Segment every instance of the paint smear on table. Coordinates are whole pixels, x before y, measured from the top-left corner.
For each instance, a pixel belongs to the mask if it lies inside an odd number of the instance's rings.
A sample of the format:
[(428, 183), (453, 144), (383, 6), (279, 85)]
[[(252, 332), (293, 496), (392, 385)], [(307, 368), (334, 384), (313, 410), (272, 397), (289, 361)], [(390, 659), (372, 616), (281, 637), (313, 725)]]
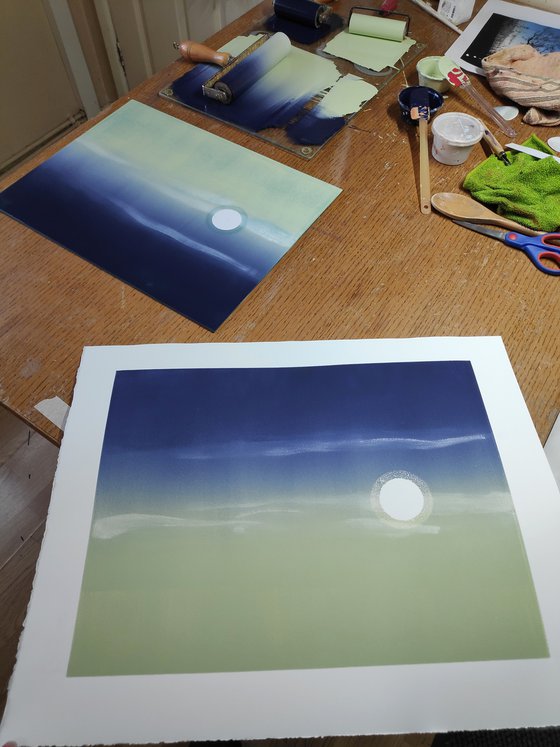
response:
[(119, 370), (115, 376), (100, 462), (91, 531), (68, 672), (70, 676), (252, 671), (546, 658), (548, 650), (529, 566), (508, 484), (471, 363), (467, 360), (268, 368), (216, 368)]
[(210, 330), (215, 330), (289, 249), (339, 193), (339, 189), (132, 100), (0, 194), (0, 209), (66, 248)]
[(338, 80), (335, 84), (314, 108), (306, 113), (295, 123), (288, 125), (286, 130), (289, 135), (299, 142), (309, 144), (319, 144), (339, 129), (344, 124), (346, 115), (357, 112), (365, 103), (376, 95), (378, 90), (375, 86), (354, 75), (346, 75)]
[[(217, 71), (214, 65), (198, 65), (172, 84), (173, 94), (187, 105), (223, 120), (256, 132), (269, 127), (282, 127), (299, 112), (302, 107), (316, 94), (331, 87), (340, 76), (334, 62), (292, 46), (289, 54), (272, 69), (239, 96), (226, 105), (203, 96), (202, 85)], [(235, 56), (254, 42), (255, 36), (235, 38), (220, 49)]]
[[(272, 127), (284, 127), (293, 119), (302, 114), (303, 107), (315, 97), (329, 90), (341, 76), (333, 61), (292, 46), (288, 55), (230, 103), (226, 105), (204, 96), (201, 87), (216, 71), (216, 67), (211, 65), (198, 65), (172, 84), (173, 95), (182, 103), (216, 118), (253, 132), (257, 132)], [(237, 37), (221, 49), (236, 56), (254, 41), (254, 37)], [(320, 140), (321, 144), (345, 124), (346, 120), (339, 117), (334, 128)], [(293, 139), (299, 143), (297, 129)]]
[(325, 45), (324, 51), (333, 56), (345, 59), (367, 69), (378, 72), (388, 67), (393, 67), (408, 51), (417, 42), (407, 36), (402, 42), (353, 34), (346, 29), (338, 34)]

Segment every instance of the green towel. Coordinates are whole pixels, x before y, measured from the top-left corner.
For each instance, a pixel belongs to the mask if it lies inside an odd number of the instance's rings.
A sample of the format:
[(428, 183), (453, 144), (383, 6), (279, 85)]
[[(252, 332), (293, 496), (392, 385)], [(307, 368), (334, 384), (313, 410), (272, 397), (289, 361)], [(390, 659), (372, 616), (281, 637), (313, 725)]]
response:
[[(508, 156), (511, 165), (507, 166), (493, 155), (468, 172), (462, 186), (470, 192), (473, 198), (486, 205), (500, 215), (536, 230), (554, 232), (560, 225), (560, 163), (550, 158), (537, 159), (527, 154), (509, 151)], [(534, 134), (522, 144), (535, 149), (553, 154), (555, 153)]]

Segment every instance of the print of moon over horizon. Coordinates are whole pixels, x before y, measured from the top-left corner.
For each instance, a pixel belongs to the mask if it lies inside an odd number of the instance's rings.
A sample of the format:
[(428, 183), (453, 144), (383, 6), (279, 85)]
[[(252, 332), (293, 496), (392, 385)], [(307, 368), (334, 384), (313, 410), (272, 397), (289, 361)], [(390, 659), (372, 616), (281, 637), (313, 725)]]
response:
[(68, 673), (73, 676), (252, 671), (544, 658), (548, 649), (532, 579), (508, 484), (471, 364), (465, 360), (272, 368), (216, 368), (118, 371), (115, 377), (103, 443), (91, 529)]
[(341, 190), (136, 101), (128, 102), (1, 193), (0, 209), (55, 242), (185, 316), (214, 332), (338, 195)]

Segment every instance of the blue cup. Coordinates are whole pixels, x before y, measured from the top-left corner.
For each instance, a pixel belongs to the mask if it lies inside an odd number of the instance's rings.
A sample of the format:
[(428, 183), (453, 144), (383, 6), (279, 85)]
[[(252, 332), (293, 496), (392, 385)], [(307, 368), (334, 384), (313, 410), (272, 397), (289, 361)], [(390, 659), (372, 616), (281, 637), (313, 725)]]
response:
[(411, 109), (416, 105), (415, 100), (420, 99), (419, 94), (427, 94), (429, 105), (429, 114), (430, 118), (440, 109), (444, 102), (443, 96), (438, 92), (431, 88), (423, 86), (410, 86), (399, 91), (398, 102), (400, 107), (401, 115), (408, 124), (417, 124), (417, 120), (411, 119), (410, 114)]

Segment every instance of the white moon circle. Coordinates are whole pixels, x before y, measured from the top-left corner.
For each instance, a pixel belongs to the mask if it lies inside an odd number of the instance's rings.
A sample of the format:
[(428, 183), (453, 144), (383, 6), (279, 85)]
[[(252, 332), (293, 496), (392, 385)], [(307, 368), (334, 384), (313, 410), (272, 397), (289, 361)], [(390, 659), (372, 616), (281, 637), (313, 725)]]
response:
[(231, 231), (240, 227), (243, 221), (243, 216), (241, 212), (233, 208), (220, 208), (213, 213), (211, 217), (212, 225), (219, 230), (224, 231)]
[(379, 502), (384, 512), (397, 521), (411, 521), (416, 518), (423, 512), (425, 505), (425, 497), (419, 485), (409, 479), (397, 477), (389, 480), (382, 485), (379, 494)]
[(372, 488), (370, 499), (373, 510), (381, 520), (388, 523), (394, 527), (408, 527), (425, 522), (431, 514), (433, 509), (433, 498), (428, 484), (417, 475), (406, 470), (397, 470), (384, 473), (376, 480)]

